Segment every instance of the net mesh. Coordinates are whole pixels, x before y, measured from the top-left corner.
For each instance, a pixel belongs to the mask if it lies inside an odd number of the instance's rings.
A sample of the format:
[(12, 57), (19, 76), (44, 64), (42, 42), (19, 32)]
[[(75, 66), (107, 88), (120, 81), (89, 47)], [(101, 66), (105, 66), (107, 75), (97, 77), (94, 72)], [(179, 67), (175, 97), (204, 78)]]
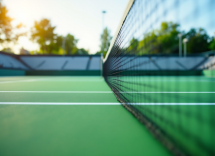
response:
[(215, 155), (215, 135), (213, 134), (215, 130), (215, 97), (215, 56), (215, 41), (214, 37), (215, 33), (214, 27), (215, 21), (213, 17), (215, 13), (215, 0), (154, 0), (150, 1), (146, 0), (135, 0), (129, 2), (128, 9), (112, 44), (104, 61), (103, 69), (104, 67), (103, 75), (107, 83), (114, 93), (119, 102), (147, 127), (154, 136), (170, 151), (175, 155), (203, 155), (207, 156), (211, 155)]

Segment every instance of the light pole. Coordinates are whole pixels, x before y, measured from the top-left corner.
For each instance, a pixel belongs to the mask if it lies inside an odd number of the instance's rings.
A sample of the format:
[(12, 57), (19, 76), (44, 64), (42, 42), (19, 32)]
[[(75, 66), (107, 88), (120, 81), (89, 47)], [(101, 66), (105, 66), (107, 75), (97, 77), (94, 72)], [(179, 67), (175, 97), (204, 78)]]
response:
[(186, 38), (183, 39), (184, 47), (184, 57), (186, 57), (187, 53), (187, 47), (186, 46), (188, 45), (186, 45), (188, 41), (188, 39)]
[(181, 58), (182, 54), (182, 34), (180, 33), (178, 34), (179, 40), (179, 55)]
[(102, 13), (102, 32), (103, 36), (102, 41), (102, 47), (101, 60), (101, 78), (103, 75), (103, 64), (104, 50), (104, 16), (106, 12), (106, 11), (103, 10)]
[(63, 37), (62, 45), (63, 51), (63, 57), (65, 54), (65, 43), (66, 37)]
[(107, 11), (102, 11), (102, 32), (103, 36), (102, 43), (102, 54), (104, 58), (104, 16), (106, 12)]

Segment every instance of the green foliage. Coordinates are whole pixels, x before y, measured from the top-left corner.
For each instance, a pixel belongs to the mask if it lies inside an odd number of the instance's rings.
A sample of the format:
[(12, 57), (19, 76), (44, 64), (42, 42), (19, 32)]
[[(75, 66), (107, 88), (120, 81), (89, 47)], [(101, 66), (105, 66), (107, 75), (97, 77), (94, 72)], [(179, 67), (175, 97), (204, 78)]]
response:
[(128, 54), (136, 54), (137, 52), (138, 47), (139, 43), (137, 39), (133, 38), (132, 39), (130, 42), (130, 44), (127, 50), (128, 52)]
[(177, 53), (178, 51), (178, 44), (179, 40), (178, 39), (178, 34), (181, 32), (177, 29), (179, 29), (179, 24), (174, 23), (170, 22), (169, 23), (165, 22), (164, 21), (161, 25), (161, 30), (159, 32), (158, 39), (159, 47), (159, 51), (161, 51), (163, 53)]
[[(75, 55), (80, 53), (81, 54), (88, 54), (88, 51), (87, 51), (82, 48), (83, 49), (78, 49), (77, 47), (78, 39), (76, 39), (73, 35), (69, 34), (65, 38), (62, 36), (60, 36), (54, 33), (54, 31), (56, 27), (52, 26), (49, 20), (47, 19), (42, 19), (42, 20), (38, 22), (36, 20), (33, 27), (32, 28), (31, 40), (36, 41), (40, 46), (40, 51), (37, 53), (48, 54), (53, 54), (64, 55), (62, 54), (69, 55)], [(65, 41), (65, 49), (63, 49), (63, 40), (66, 40)]]
[(210, 44), (209, 47), (210, 50), (215, 50), (215, 37), (212, 37), (212, 38), (209, 44)]
[[(78, 40), (76, 39), (75, 38), (73, 35), (69, 34), (68, 33), (65, 39), (65, 54), (70, 55), (68, 54), (73, 55), (78, 53), (78, 49), (77, 46)], [(62, 36), (58, 36), (57, 43), (59, 46), (62, 46), (63, 38)]]
[(58, 47), (57, 47), (55, 39), (56, 35), (54, 32), (55, 27), (51, 26), (51, 24), (49, 20), (47, 19), (43, 19), (39, 22), (35, 21), (34, 25), (31, 30), (31, 39), (32, 41), (36, 41), (40, 46), (41, 51), (42, 51), (46, 54), (51, 54), (52, 52), (57, 50), (58, 52)]
[(100, 54), (104, 51), (105, 56), (107, 52), (111, 42), (112, 37), (110, 33), (111, 33), (109, 29), (106, 27), (103, 31), (103, 32), (100, 37), (100, 51), (96, 53), (99, 54)]
[(5, 40), (8, 41), (10, 40), (10, 35), (12, 30), (11, 21), (12, 23), (12, 18), (11, 18), (7, 15), (8, 11), (6, 7), (4, 6), (3, 5), (1, 1), (0, 2), (0, 35), (5, 37), (3, 38), (1, 37), (0, 41), (1, 43), (5, 41)]
[(78, 48), (77, 47), (78, 40), (76, 39), (75, 38), (73, 35), (69, 34), (66, 36), (65, 47), (66, 52), (67, 50), (67, 54), (73, 54), (77, 53)]
[(215, 39), (210, 37), (205, 30), (201, 28), (197, 29), (192, 28), (191, 30), (186, 33), (183, 31), (179, 31), (180, 24), (169, 22), (162, 22), (159, 29), (155, 30), (153, 30), (145, 35), (143, 39), (139, 41), (138, 39), (132, 38), (129, 45), (127, 49), (127, 54), (143, 55), (146, 54), (175, 54), (179, 52), (179, 39), (178, 34), (182, 34), (182, 39), (185, 38), (189, 39), (188, 40), (187, 45), (187, 53), (198, 53), (205, 52), (211, 50), (215, 50)]
[(11, 23), (13, 20), (12, 18), (8, 16), (8, 11), (6, 7), (6, 6), (3, 5), (1, 0), (0, 1), (0, 44), (2, 44), (10, 42), (16, 42), (20, 36), (22, 36), (26, 34), (27, 33), (21, 32), (23, 33), (14, 33), (14, 31), (22, 28), (24, 26), (21, 23), (15, 27), (12, 27)]
[(186, 32), (186, 36), (188, 39), (187, 48), (187, 52), (190, 53), (198, 53), (205, 52), (210, 50), (209, 45), (210, 47), (210, 43), (208, 41), (210, 38), (207, 34), (205, 30), (201, 28), (197, 29), (190, 29), (190, 30), (187, 34)]
[[(178, 36), (176, 36), (180, 33), (178, 29), (179, 27), (179, 25), (171, 22), (162, 22), (161, 25), (160, 29), (156, 30), (153, 30), (153, 31), (146, 34), (145, 35), (144, 39), (139, 42), (137, 50), (139, 55), (148, 54), (170, 53), (176, 53), (178, 50)], [(137, 44), (136, 42), (135, 44)]]
[(89, 55), (89, 50), (83, 49), (85, 48), (80, 48), (82, 49), (78, 49), (76, 54), (79, 55)]

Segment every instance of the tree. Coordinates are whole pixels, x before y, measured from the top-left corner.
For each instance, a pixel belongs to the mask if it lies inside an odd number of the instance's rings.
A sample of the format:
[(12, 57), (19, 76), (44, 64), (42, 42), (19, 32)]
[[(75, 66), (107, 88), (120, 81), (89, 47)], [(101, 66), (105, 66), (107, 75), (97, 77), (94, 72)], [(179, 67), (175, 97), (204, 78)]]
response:
[(12, 31), (12, 25), (11, 27), (12, 18), (11, 18), (7, 15), (8, 11), (6, 7), (4, 6), (3, 5), (1, 1), (0, 2), (0, 36), (1, 34), (0, 42), (2, 43), (6, 41), (10, 41), (11, 40), (10, 38)]
[(192, 28), (186, 33), (183, 31), (179, 31), (180, 24), (169, 22), (162, 22), (159, 29), (155, 30), (153, 30), (149, 33), (145, 34), (143, 39), (139, 41), (138, 40), (134, 38), (131, 40), (127, 50), (132, 51), (133, 50), (132, 54), (138, 55), (151, 54), (177, 54), (179, 51), (179, 40), (178, 33), (182, 34), (182, 38), (186, 38), (188, 39), (187, 46), (187, 53), (199, 53), (204, 52), (215, 49), (215, 39), (210, 37), (205, 30), (201, 28), (197, 29)]
[(84, 49), (85, 48), (80, 48), (82, 49), (78, 49), (76, 54), (81, 55), (88, 55), (89, 53), (89, 51)]
[(178, 34), (180, 33), (184, 34), (183, 33), (179, 31), (179, 29), (180, 25), (176, 23), (168, 22), (162, 22), (161, 27), (162, 28), (158, 31), (158, 35), (157, 39), (159, 46), (159, 52), (163, 53), (167, 53), (169, 54), (174, 53), (178, 53), (179, 49), (179, 41)]
[[(64, 37), (60, 35), (55, 34), (54, 31), (56, 27), (51, 25), (51, 22), (47, 19), (43, 19), (39, 22), (35, 21), (34, 25), (31, 30), (31, 40), (36, 41), (40, 46), (40, 51), (44, 54), (63, 54), (63, 43)], [(73, 36), (74, 35), (68, 34), (67, 35), (65, 38), (65, 53), (66, 55), (71, 54), (71, 55), (76, 54), (78, 54), (78, 49), (77, 47), (78, 39), (77, 39)], [(84, 54), (86, 54), (86, 50), (85, 52), (82, 48), (80, 52), (80, 54), (82, 50)]]
[(210, 39), (210, 38), (205, 30), (201, 28), (197, 29), (192, 28), (189, 32), (184, 35), (188, 38), (187, 47), (187, 52), (190, 53), (198, 53), (205, 52), (210, 50), (210, 43), (208, 42)]
[(211, 50), (215, 50), (215, 37), (212, 37), (210, 42), (209, 45), (209, 49)]
[(78, 39), (76, 39), (73, 35), (69, 34), (68, 33), (65, 39), (65, 50), (66, 54), (72, 54), (70, 55), (75, 54), (79, 53), (78, 52), (77, 43), (78, 43)]
[[(77, 46), (78, 40), (79, 39), (76, 39), (73, 35), (69, 34), (67, 34), (67, 36), (65, 38), (65, 54), (68, 55), (79, 55), (86, 54), (84, 55), (88, 54), (88, 51), (82, 48), (80, 49), (79, 50)], [(63, 36), (57, 36), (56, 43), (60, 50), (61, 49), (63, 51), (62, 47), (63, 43)]]
[(7, 15), (8, 14), (8, 10), (7, 10), (6, 6), (3, 5), (1, 0), (0, 1), (0, 44), (3, 45), (5, 43), (14, 42), (15, 44), (17, 40), (18, 42), (19, 37), (24, 35), (27, 34), (23, 32), (17, 33), (13, 32), (18, 30), (22, 28), (24, 26), (21, 23), (19, 24), (15, 27), (12, 26), (11, 23), (13, 20), (12, 18)]
[(112, 36), (109, 34), (111, 33), (109, 29), (106, 27), (103, 31), (103, 32), (100, 37), (100, 43), (101, 41), (100, 47), (100, 51), (96, 53), (98, 54), (101, 54), (103, 51), (104, 49), (104, 52), (105, 56), (107, 52), (111, 42)]
[(178, 34), (180, 33), (179, 28), (179, 24), (170, 22), (162, 22), (160, 26), (160, 29), (154, 30), (146, 34), (145, 35), (144, 39), (139, 42), (137, 50), (139, 55), (148, 54), (156, 54), (169, 53), (167, 54), (173, 53), (177, 53), (178, 51)]
[(31, 39), (32, 41), (36, 41), (39, 45), (40, 46), (40, 50), (44, 52), (43, 53), (51, 54), (54, 51), (58, 50), (58, 48), (55, 40), (56, 36), (56, 34), (54, 34), (54, 31), (55, 27), (50, 25), (52, 24), (50, 22), (48, 19), (43, 19), (39, 22), (35, 21), (34, 25), (31, 29)]
[(132, 41), (131, 39), (130, 44), (128, 48), (126, 53), (130, 55), (130, 54), (134, 54), (134, 55), (138, 53), (138, 48), (139, 42), (136, 38), (132, 38)]
[(73, 35), (69, 34), (66, 36), (65, 49), (67, 52), (67, 54), (73, 54), (77, 53), (78, 48), (77, 47), (78, 40), (76, 39), (75, 38)]

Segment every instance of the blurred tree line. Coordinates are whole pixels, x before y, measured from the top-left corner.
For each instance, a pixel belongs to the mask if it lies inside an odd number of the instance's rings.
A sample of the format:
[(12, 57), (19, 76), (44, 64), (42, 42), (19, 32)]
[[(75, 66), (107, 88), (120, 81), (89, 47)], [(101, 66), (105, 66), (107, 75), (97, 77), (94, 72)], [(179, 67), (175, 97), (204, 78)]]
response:
[(104, 51), (104, 57), (105, 57), (109, 47), (111, 43), (112, 38), (111, 33), (111, 31), (106, 27), (103, 31), (100, 37), (100, 50), (95, 54), (102, 54)]
[[(139, 40), (135, 38), (131, 39), (129, 46), (126, 48), (127, 54), (143, 55), (146, 54), (178, 54), (179, 52), (179, 36), (177, 35), (181, 34), (182, 40), (187, 37), (188, 42), (186, 43), (187, 47), (187, 53), (189, 54), (200, 53), (215, 50), (215, 38), (208, 35), (206, 31), (202, 28), (197, 29), (191, 28), (188, 32), (182, 31), (179, 30), (180, 25), (176, 23), (170, 22), (162, 22), (159, 29), (155, 30), (152, 31), (144, 35), (143, 39)], [(185, 48), (183, 47), (184, 45), (182, 41), (182, 43), (182, 48)]]
[[(162, 22), (159, 28), (145, 34), (141, 40), (134, 37), (130, 42), (127, 47), (124, 47), (128, 54), (142, 55), (147, 54), (178, 54), (179, 50), (179, 39), (178, 35), (181, 33), (182, 39), (187, 38), (187, 53), (190, 54), (199, 53), (208, 51), (215, 50), (215, 38), (208, 35), (206, 31), (202, 28), (196, 29), (192, 28), (187, 32), (179, 30), (180, 26), (179, 24), (171, 22)], [(30, 40), (37, 43), (41, 49), (36, 53), (43, 54), (57, 54), (62, 55), (89, 54), (89, 51), (83, 48), (78, 48), (77, 46), (78, 40), (72, 34), (68, 34), (65, 36), (59, 35), (55, 33), (55, 26), (52, 26), (50, 20), (46, 19), (39, 20), (41, 21), (36, 21), (31, 29), (30, 34)], [(27, 33), (22, 31), (23, 25), (21, 23), (14, 27), (10, 23), (14, 20), (8, 16), (8, 12), (7, 8), (3, 5), (1, 0), (0, 1), (0, 46), (5, 47), (3, 50), (11, 52), (11, 49), (6, 45), (12, 42), (17, 44), (18, 38), (27, 34)], [(100, 50), (95, 54), (100, 54), (104, 52), (104, 56), (106, 55), (112, 39), (110, 30), (106, 27), (103, 31), (100, 37)], [(184, 44), (181, 45), (184, 46)]]
[[(179, 52), (179, 34), (181, 35), (182, 41), (182, 51), (184, 51), (184, 47), (183, 40), (185, 37), (188, 41), (186, 44), (187, 53), (189, 54), (193, 54), (205, 52), (215, 50), (215, 33), (213, 37), (210, 37), (207, 33), (203, 28), (195, 29), (196, 28), (191, 28), (188, 32), (182, 31), (180, 31), (180, 25), (176, 23), (170, 22), (162, 22), (159, 29), (153, 30), (151, 32), (144, 34), (143, 40), (139, 40), (135, 37), (131, 39), (129, 45), (123, 48), (126, 52), (127, 54), (136, 55), (158, 54), (178, 54)], [(111, 41), (112, 38), (110, 34), (110, 30), (106, 27), (100, 37), (100, 51), (97, 52), (97, 54), (101, 54), (103, 50), (104, 52), (104, 56), (105, 56), (107, 52), (110, 45)]]
[[(78, 39), (75, 38), (72, 34), (68, 34), (64, 36), (59, 35), (54, 32), (56, 27), (51, 25), (51, 21), (47, 19), (43, 19), (39, 21), (35, 21), (34, 25), (31, 29), (30, 34), (31, 32), (30, 39), (31, 41), (35, 42), (39, 45), (40, 49), (39, 51), (36, 51), (36, 53), (41, 54), (57, 54), (62, 55), (63, 53), (66, 55), (89, 54), (89, 51), (83, 48), (78, 49), (80, 48), (77, 47)], [(2, 4), (2, 0), (0, 0), (0, 44), (3, 48), (4, 47), (3, 51), (12, 53), (12, 51), (10, 47), (8, 47), (8, 43), (14, 43), (16, 44), (20, 36), (27, 36), (27, 32), (21, 32), (20, 30), (25, 26), (21, 24), (21, 23), (15, 27), (14, 26), (13, 28), (11, 23), (13, 20), (12, 18), (8, 16), (8, 11), (6, 7)], [(35, 53), (35, 51), (31, 53)], [(64, 41), (64, 46), (63, 44)]]
[(68, 34), (64, 37), (60, 35), (54, 33), (54, 31), (56, 27), (51, 25), (50, 21), (47, 19), (43, 19), (39, 22), (35, 21), (34, 25), (31, 29), (31, 40), (34, 41), (39, 44), (40, 48), (40, 51), (37, 53), (46, 54), (58, 54), (62, 55), (65, 50), (65, 55), (72, 55), (85, 54), (89, 54), (89, 51), (84, 49), (84, 48), (79, 49), (77, 46), (78, 40), (73, 35), (69, 34)]
[(6, 6), (3, 5), (1, 0), (0, 1), (0, 45), (6, 48), (2, 49), (9, 52), (11, 52), (11, 49), (7, 47), (7, 44), (11, 42), (12, 42), (16, 43), (18, 41), (19, 37), (26, 35), (26, 32), (19, 31), (25, 26), (21, 23), (14, 27), (11, 24), (11, 23), (13, 20), (12, 18), (8, 16), (8, 11), (6, 7)]

